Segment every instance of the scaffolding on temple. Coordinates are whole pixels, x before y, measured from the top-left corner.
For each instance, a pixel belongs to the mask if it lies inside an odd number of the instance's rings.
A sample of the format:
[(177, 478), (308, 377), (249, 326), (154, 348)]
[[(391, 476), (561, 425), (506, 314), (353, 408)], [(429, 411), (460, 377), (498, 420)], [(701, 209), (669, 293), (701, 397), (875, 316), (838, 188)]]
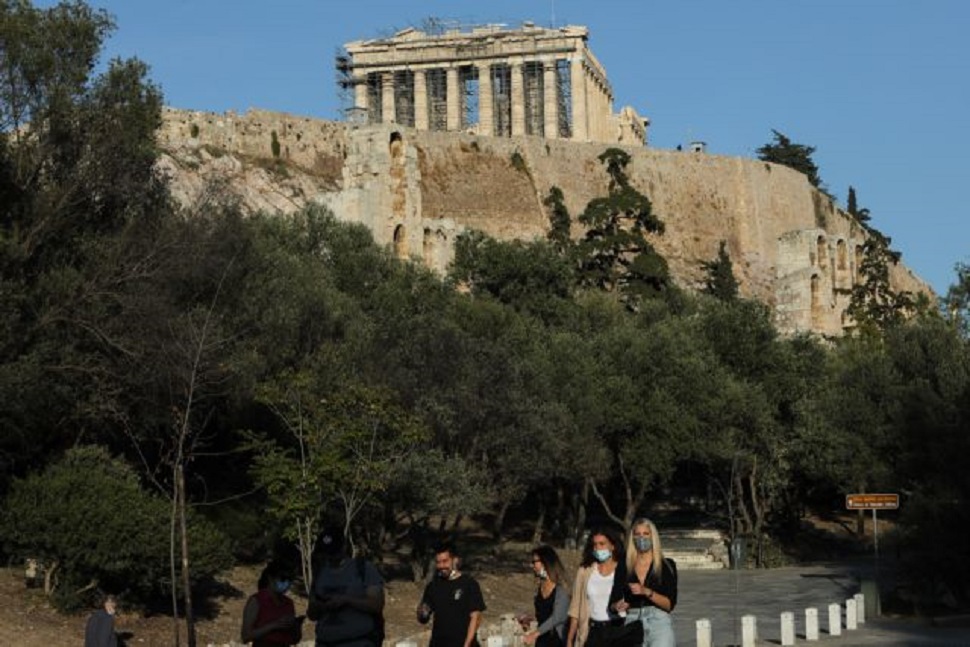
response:
[(460, 25), (456, 22), (430, 18), (417, 27), (409, 27), (376, 39), (347, 43), (335, 56), (339, 102), (344, 118), (359, 123), (393, 123), (423, 131), (455, 131), (501, 137), (524, 135), (556, 139), (590, 141), (646, 142), (646, 121), (627, 106), (617, 114), (612, 113), (612, 92), (601, 65), (587, 48), (588, 29), (577, 25), (550, 30), (525, 21), (520, 29), (509, 29), (503, 24)]

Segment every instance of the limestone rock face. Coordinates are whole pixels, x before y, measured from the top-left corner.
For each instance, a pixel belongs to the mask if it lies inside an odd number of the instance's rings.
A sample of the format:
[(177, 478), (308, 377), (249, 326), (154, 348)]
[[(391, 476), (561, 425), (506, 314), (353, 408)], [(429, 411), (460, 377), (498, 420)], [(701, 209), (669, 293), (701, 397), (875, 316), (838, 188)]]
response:
[[(400, 257), (414, 257), (442, 272), (453, 257), (454, 239), (465, 229), (476, 229), (503, 240), (545, 237), (549, 218), (541, 202), (554, 185), (562, 190), (574, 222), (574, 237), (583, 233), (574, 219), (591, 199), (607, 194), (608, 177), (597, 159), (606, 145), (526, 137), (504, 138), (412, 130), (391, 124), (365, 125), (325, 121), (263, 111), (223, 115), (167, 109), (160, 134), (160, 170), (170, 178), (173, 195), (191, 210), (216, 200), (233, 200), (246, 211), (290, 212), (312, 203), (327, 205), (339, 219), (366, 224), (378, 243), (392, 246)], [(725, 240), (743, 296), (759, 299), (773, 307), (780, 330), (787, 332), (812, 331), (828, 335), (843, 334), (849, 289), (856, 281), (866, 231), (795, 170), (759, 161), (698, 153), (624, 147), (632, 159), (626, 170), (632, 184), (653, 201), (654, 212), (666, 223), (666, 232), (652, 241), (669, 262), (674, 279), (685, 288), (698, 287), (702, 278), (701, 262), (715, 258), (720, 240)], [(890, 269), (894, 289), (933, 295), (929, 287), (901, 263)]]

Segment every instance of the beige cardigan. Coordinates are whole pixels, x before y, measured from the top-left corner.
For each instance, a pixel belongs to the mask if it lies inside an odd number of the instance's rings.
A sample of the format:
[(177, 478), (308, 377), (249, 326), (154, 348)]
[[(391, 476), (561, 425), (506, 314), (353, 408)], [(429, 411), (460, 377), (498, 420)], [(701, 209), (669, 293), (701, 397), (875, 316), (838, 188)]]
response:
[[(568, 613), (569, 617), (577, 619), (577, 627), (575, 647), (583, 647), (588, 637), (590, 612), (586, 591), (587, 584), (595, 565), (580, 567), (577, 572), (572, 592), (572, 596)], [(568, 645), (565, 647), (574, 647)]]

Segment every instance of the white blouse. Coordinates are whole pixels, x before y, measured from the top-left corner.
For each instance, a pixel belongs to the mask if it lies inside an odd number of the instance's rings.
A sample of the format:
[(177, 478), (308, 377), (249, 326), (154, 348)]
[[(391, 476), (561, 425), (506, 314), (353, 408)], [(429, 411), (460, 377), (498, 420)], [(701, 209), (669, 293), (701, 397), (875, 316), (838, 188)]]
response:
[(610, 619), (608, 609), (610, 596), (613, 586), (615, 571), (607, 576), (601, 575), (598, 569), (594, 567), (586, 585), (586, 593), (589, 603), (590, 615), (590, 619), (596, 621), (605, 621)]

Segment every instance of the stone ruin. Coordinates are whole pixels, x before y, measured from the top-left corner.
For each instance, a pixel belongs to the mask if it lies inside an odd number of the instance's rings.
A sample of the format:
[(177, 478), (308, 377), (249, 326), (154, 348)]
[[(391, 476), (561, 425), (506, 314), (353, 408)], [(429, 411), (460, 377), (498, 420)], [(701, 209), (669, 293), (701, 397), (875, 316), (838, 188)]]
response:
[(527, 22), (518, 30), (499, 25), (476, 26), (469, 30), (449, 29), (433, 35), (410, 27), (396, 33), (393, 37), (347, 43), (336, 61), (339, 87), (353, 95), (353, 107), (345, 111), (353, 122), (395, 124), (421, 130), (463, 132), (480, 135), (506, 137), (529, 135), (552, 139), (635, 145), (646, 145), (648, 121), (628, 106), (613, 114), (613, 91), (604, 69), (588, 47), (589, 31), (586, 27), (541, 28)]

